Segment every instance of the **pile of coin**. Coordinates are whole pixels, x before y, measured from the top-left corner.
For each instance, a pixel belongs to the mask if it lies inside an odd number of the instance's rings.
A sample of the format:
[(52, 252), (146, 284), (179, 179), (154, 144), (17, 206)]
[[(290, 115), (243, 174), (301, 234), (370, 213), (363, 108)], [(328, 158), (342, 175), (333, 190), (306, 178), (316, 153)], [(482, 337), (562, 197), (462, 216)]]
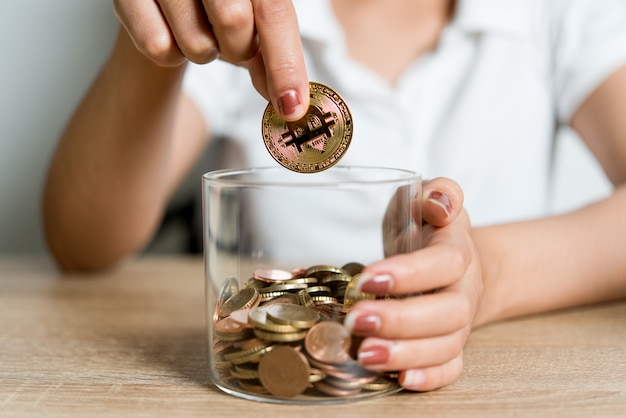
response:
[(346, 152), (351, 141), (353, 130), (352, 116), (344, 100), (333, 89), (320, 83), (310, 82), (310, 105), (305, 116), (296, 122), (287, 122), (280, 117), (270, 102), (266, 108), (262, 118), (262, 132), (264, 143), (271, 156), (280, 164), (290, 170), (302, 173), (312, 173), (325, 170), (336, 164)]
[(363, 393), (386, 392), (399, 388), (396, 373), (376, 373), (360, 367), (355, 358), (360, 338), (353, 336), (342, 323), (345, 315), (356, 301), (363, 299), (374, 299), (374, 296), (356, 291), (355, 286), (363, 266), (358, 263), (350, 263), (341, 267), (318, 265), (289, 272), (275, 269), (257, 269), (240, 290), (238, 280), (233, 277), (226, 280), (220, 292), (213, 317), (213, 340), (212, 355), (214, 369), (223, 383), (255, 395), (291, 398), (301, 395), (317, 397), (353, 397)]

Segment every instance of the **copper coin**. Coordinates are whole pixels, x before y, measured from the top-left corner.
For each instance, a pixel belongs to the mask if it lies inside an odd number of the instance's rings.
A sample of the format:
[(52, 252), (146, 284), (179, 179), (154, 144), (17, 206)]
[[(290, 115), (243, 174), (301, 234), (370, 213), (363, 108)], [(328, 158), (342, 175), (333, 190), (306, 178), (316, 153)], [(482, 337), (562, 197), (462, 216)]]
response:
[(302, 267), (298, 268), (296, 268), (291, 271), (293, 279), (297, 279), (303, 277), (304, 277), (304, 273), (306, 272), (306, 269)]
[(283, 282), (289, 280), (293, 278), (291, 272), (289, 272), (277, 269), (256, 269), (254, 272), (254, 278), (261, 281), (266, 282)]
[(350, 358), (349, 353), (351, 342), (351, 335), (348, 329), (338, 322), (330, 321), (323, 321), (313, 326), (309, 331), (305, 339), (305, 347), (308, 354), (316, 360), (325, 363), (336, 364), (345, 362)]
[(273, 395), (283, 397), (293, 397), (304, 392), (309, 385), (310, 367), (305, 356), (301, 353), (288, 346), (280, 346), (265, 354), (261, 360), (258, 367), (259, 379), (265, 388)]
[(250, 329), (234, 321), (230, 317), (226, 317), (215, 324), (214, 332), (216, 337), (221, 341), (236, 341), (244, 339), (250, 333)]
[(332, 89), (322, 84), (310, 82), (310, 106), (305, 116), (300, 120), (293, 122), (287, 122), (280, 118), (271, 103), (266, 107), (262, 120), (262, 132), (264, 143), (270, 154), (279, 164), (292, 171), (303, 173), (312, 173), (325, 170), (333, 166), (340, 160), (347, 150), (352, 138), (353, 128), (352, 117), (348, 108), (343, 99)]

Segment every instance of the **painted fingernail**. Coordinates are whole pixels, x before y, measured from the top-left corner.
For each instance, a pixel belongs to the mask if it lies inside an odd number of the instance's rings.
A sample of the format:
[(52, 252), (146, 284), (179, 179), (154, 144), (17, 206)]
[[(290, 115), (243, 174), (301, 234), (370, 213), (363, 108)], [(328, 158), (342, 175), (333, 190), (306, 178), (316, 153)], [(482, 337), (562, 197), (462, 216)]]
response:
[(362, 292), (373, 294), (388, 294), (391, 290), (393, 286), (393, 279), (391, 275), (385, 274), (374, 274), (364, 273), (357, 279), (356, 290)]
[(387, 346), (373, 345), (375, 346), (370, 346), (363, 349), (358, 352), (358, 360), (360, 364), (365, 365), (373, 365), (384, 364), (388, 362), (390, 358), (390, 354)]
[(361, 335), (371, 335), (380, 329), (381, 325), (381, 319), (377, 314), (367, 313), (349, 312), (344, 319), (344, 325), (353, 333)]
[(446, 217), (450, 215), (452, 209), (450, 200), (448, 196), (438, 191), (432, 191), (428, 197), (428, 201), (432, 202), (440, 207), (444, 210)]
[(295, 90), (289, 90), (281, 95), (278, 100), (279, 112), (282, 115), (288, 117), (297, 114), (301, 113), (302, 109), (302, 105), (299, 96)]

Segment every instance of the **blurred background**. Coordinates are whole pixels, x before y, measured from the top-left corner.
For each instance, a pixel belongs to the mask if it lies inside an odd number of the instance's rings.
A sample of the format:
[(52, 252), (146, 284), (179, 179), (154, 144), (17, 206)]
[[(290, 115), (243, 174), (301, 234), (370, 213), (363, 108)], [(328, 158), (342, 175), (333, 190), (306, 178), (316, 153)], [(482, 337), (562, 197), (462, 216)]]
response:
[[(40, 198), (47, 165), (57, 140), (70, 114), (81, 98), (110, 50), (118, 26), (110, 1), (76, 0), (1, 0), (0, 10), (0, 254), (40, 253), (46, 254), (40, 215)], [(610, 192), (610, 187), (604, 176), (585, 148), (574, 134), (566, 130), (558, 141), (559, 157), (556, 162), (556, 179), (553, 197), (553, 211), (557, 212), (577, 207)], [(178, 230), (184, 228), (182, 224), (177, 226), (176, 213), (185, 216), (185, 204), (173, 205), (172, 220), (147, 251), (162, 252), (187, 251), (186, 239)], [(184, 190), (200, 185), (196, 171)]]

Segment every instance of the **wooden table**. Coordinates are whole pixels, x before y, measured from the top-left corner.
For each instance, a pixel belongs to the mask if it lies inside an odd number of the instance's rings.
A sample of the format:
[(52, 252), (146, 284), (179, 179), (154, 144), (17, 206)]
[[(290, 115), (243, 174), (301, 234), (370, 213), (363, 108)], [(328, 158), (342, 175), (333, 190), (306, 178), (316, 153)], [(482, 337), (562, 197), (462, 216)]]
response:
[(242, 400), (223, 393), (211, 385), (207, 376), (204, 309), (203, 262), (197, 258), (148, 257), (134, 260), (110, 272), (88, 276), (61, 276), (46, 259), (0, 257), (0, 416), (18, 417), (47, 416), (118, 416), (287, 417), (291, 418), (357, 416), (361, 417), (444, 416), (483, 417), (528, 416), (570, 417), (577, 416), (626, 416), (626, 302), (583, 308), (494, 324), (474, 331), (465, 349), (465, 373), (455, 384), (439, 390), (421, 394), (405, 392), (377, 399), (331, 406), (286, 406)]

